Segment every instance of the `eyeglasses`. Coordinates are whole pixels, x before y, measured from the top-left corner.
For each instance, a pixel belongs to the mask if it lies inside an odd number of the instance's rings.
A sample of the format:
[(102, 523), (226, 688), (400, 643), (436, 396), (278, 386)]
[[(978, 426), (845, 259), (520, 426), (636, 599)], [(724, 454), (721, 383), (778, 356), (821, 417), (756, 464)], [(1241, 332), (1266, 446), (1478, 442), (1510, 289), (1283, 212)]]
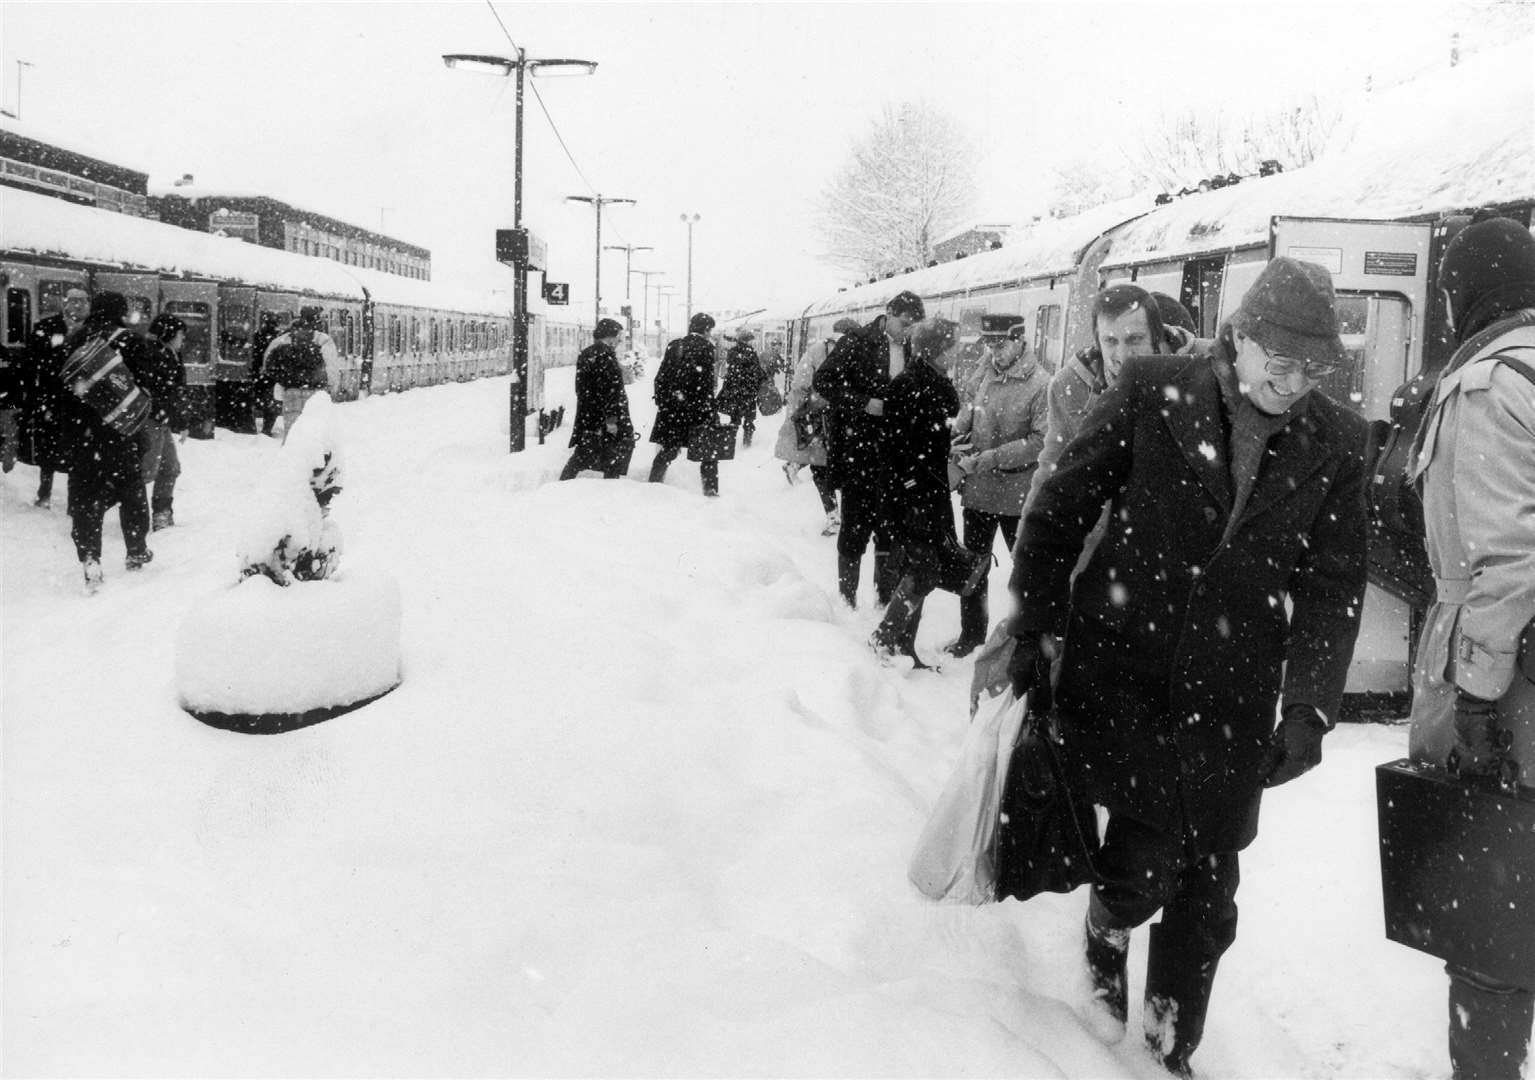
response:
[(1281, 377), (1288, 377), (1298, 373), (1311, 381), (1318, 381), (1339, 371), (1342, 365), (1336, 363), (1321, 361), (1307, 361), (1281, 356), (1272, 356), (1265, 363), (1265, 370), (1270, 374)]

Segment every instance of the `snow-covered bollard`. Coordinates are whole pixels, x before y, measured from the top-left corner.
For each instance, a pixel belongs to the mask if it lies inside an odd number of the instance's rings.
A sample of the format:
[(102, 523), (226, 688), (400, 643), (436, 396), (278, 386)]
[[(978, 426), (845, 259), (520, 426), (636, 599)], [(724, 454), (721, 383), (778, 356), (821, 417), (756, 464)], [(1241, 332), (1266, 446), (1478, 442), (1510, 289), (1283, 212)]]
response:
[(341, 489), (342, 461), (331, 434), (333, 404), (326, 393), (311, 397), (265, 478), (253, 494), (239, 540), (239, 581), (202, 602), (183, 620), (176, 642), (176, 679), (182, 707), (210, 726), (267, 734), (305, 726), (357, 708), (393, 689), (400, 681), (401, 594), (393, 576), (379, 570), (340, 570), (341, 534), (330, 516), (330, 502)]

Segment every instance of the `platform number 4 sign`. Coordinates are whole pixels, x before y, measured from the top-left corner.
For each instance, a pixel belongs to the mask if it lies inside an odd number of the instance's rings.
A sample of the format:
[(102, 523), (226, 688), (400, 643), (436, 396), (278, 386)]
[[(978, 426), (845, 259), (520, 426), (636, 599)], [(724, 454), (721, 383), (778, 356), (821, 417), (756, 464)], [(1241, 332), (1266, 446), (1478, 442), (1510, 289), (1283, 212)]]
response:
[(544, 284), (543, 294), (545, 302), (551, 305), (567, 305), (569, 301), (569, 283), (546, 282)]

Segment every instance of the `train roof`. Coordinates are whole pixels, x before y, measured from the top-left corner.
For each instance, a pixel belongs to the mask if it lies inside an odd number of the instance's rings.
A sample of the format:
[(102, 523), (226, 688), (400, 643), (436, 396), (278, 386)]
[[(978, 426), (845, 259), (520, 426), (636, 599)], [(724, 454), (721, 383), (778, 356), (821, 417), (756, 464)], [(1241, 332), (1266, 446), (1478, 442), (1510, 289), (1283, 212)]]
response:
[(1480, 53), (1458, 66), (1376, 93), (1333, 138), (1336, 148), (1305, 168), (1183, 198), (1116, 230), (1104, 268), (1222, 252), (1267, 243), (1273, 215), (1382, 219), (1405, 219), (1480, 206), (1527, 202), (1535, 198), (1535, 95), (1531, 91), (1526, 42)]
[(169, 275), (239, 282), (265, 288), (362, 299), (364, 286), (375, 301), (480, 314), (504, 313), (510, 306), (488, 292), (444, 286), (258, 245), (0, 186), (0, 251), (50, 256)]
[(805, 314), (811, 317), (841, 312), (879, 308), (900, 291), (910, 290), (927, 299), (959, 292), (1073, 273), (1084, 249), (1107, 230), (1151, 209), (1151, 197), (1139, 197), (1101, 206), (1069, 218), (1045, 220), (1014, 230), (1007, 246), (856, 287), (810, 305)]

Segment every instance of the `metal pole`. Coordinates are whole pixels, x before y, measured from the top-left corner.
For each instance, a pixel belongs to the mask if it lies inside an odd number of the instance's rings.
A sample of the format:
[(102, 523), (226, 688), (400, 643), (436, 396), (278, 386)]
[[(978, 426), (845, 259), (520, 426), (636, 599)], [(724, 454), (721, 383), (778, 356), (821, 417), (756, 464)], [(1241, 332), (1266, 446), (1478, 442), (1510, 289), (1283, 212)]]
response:
[[(528, 362), (528, 339), (527, 262), (524, 258), (514, 261), (514, 274), (513, 379), (509, 388), (510, 452), (515, 453), (525, 450), (526, 436)], [(526, 62), (525, 50), (518, 48), (517, 53), (515, 96), (514, 214), (513, 229), (521, 229), (523, 204), (523, 130), (524, 86)]]
[(594, 205), (596, 212), (596, 256), (595, 275), (594, 326), (601, 316), (600, 310), (601, 290), (601, 227), (603, 198), (600, 194), (595, 197)]

